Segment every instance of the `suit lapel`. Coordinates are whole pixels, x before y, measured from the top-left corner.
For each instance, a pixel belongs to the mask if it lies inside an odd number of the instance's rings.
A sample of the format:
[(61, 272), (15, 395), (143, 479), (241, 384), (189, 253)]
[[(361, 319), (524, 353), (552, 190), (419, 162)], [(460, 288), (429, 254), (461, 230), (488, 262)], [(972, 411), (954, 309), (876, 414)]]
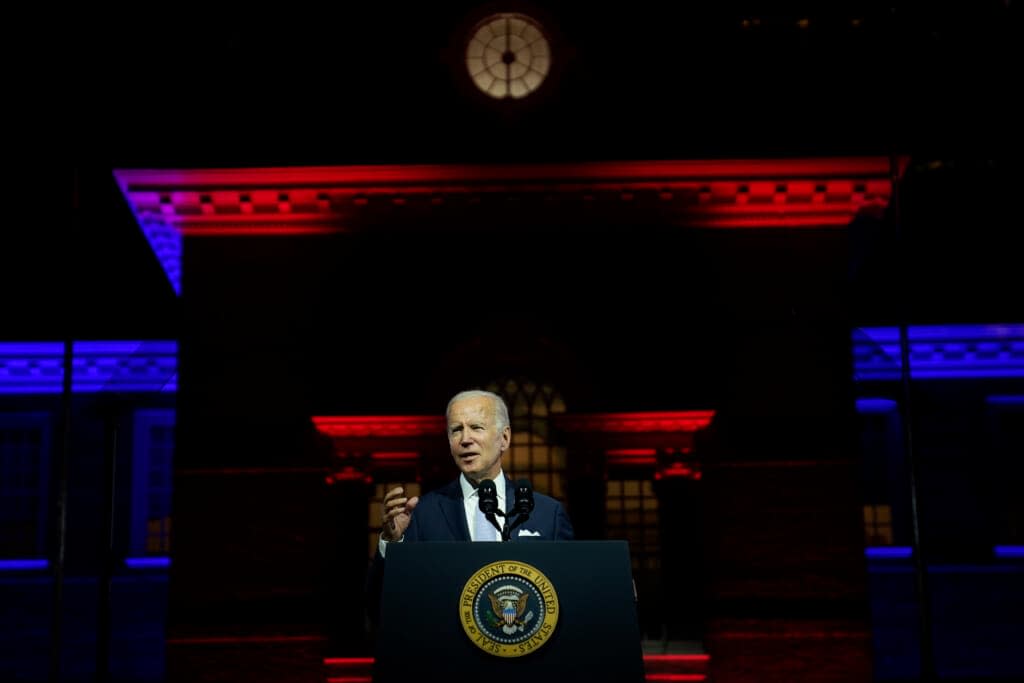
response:
[(463, 497), (459, 480), (445, 487), (441, 508), (447, 524), (454, 538), (460, 541), (471, 541), (467, 524)]

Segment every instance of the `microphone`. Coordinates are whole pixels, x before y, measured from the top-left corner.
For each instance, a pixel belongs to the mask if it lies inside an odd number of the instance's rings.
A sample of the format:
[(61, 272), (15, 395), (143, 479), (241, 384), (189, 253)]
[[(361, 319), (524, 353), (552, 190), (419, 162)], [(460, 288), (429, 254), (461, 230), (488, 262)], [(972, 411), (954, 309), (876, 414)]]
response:
[(479, 508), (486, 515), (492, 515), (499, 512), (499, 508), (496, 485), (493, 480), (487, 479), (481, 480), (478, 486)]
[(479, 508), (484, 514), (487, 519), (498, 531), (503, 541), (508, 539), (506, 532), (498, 522), (495, 515), (504, 516), (504, 512), (500, 510), (496, 486), (493, 480), (487, 479), (480, 481), (477, 488), (479, 501)]
[(508, 540), (513, 530), (525, 522), (529, 517), (535, 506), (532, 487), (530, 483), (527, 479), (519, 479), (516, 484), (514, 493), (515, 499), (513, 510), (517, 516), (515, 520), (505, 525), (503, 532), (503, 539)]
[(535, 506), (531, 484), (527, 479), (521, 479), (516, 483), (514, 509), (517, 514), (528, 516), (533, 510)]

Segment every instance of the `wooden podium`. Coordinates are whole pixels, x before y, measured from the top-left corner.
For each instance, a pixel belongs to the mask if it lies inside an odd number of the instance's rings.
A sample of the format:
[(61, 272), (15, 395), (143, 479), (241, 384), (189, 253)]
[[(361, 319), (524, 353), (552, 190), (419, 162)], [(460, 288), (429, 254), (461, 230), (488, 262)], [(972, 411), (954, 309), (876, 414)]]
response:
[(389, 545), (385, 571), (374, 673), (374, 683), (405, 683), (423, 679), (451, 682), (523, 683), (534, 682), (643, 683), (644, 670), (628, 546), (625, 541), (517, 542), (509, 543), (414, 543)]

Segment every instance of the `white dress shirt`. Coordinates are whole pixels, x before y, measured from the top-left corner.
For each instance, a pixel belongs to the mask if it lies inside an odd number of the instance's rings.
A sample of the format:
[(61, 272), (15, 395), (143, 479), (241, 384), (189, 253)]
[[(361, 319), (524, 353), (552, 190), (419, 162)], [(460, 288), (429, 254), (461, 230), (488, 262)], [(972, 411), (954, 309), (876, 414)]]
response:
[[(476, 541), (475, 534), (475, 522), (476, 512), (479, 505), (479, 499), (478, 490), (472, 486), (464, 474), (460, 474), (460, 484), (463, 494), (465, 514), (470, 535), (472, 541)], [(499, 510), (507, 511), (503, 470), (500, 470), (494, 480), (496, 487)], [(495, 515), (500, 527), (504, 525), (504, 518), (499, 515)]]

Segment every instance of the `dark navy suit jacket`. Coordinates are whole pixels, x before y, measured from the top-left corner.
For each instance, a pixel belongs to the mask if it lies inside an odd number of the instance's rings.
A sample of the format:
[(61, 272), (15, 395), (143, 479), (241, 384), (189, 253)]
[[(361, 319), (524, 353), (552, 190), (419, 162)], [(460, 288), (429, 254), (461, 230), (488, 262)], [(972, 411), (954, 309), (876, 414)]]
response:
[[(463, 496), (460, 480), (456, 479), (443, 487), (422, 495), (411, 515), (411, 520), (402, 542), (446, 542), (471, 540), (467, 523)], [(534, 493), (535, 506), (527, 521), (513, 530), (510, 539), (515, 542), (530, 541), (573, 540), (573, 528), (560, 502), (544, 494)], [(383, 579), (385, 561), (378, 550), (370, 567), (367, 585), (371, 621), (376, 622)], [(505, 476), (506, 504), (510, 507), (514, 499), (515, 484)]]
[[(461, 481), (457, 479), (443, 487), (424, 494), (411, 515), (410, 524), (406, 531), (403, 542), (430, 541), (471, 541), (470, 534), (467, 524)], [(543, 494), (534, 493), (535, 506), (527, 521), (513, 530), (510, 541), (531, 540), (573, 540), (573, 528), (561, 504), (556, 500)], [(505, 497), (509, 506), (514, 499), (514, 483), (505, 476)]]

